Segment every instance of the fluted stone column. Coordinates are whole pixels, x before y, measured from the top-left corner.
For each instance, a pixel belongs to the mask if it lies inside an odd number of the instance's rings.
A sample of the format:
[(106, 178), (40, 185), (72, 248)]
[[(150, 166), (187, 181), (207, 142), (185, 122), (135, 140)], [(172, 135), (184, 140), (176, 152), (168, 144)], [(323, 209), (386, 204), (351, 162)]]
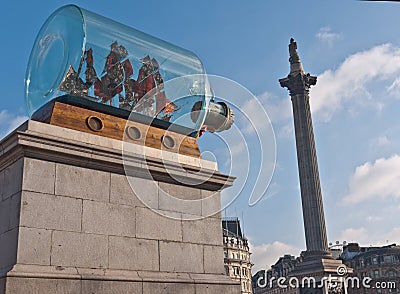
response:
[(315, 144), (309, 100), (309, 88), (316, 84), (317, 78), (309, 74), (305, 74), (297, 50), (297, 45), (292, 38), (289, 46), (290, 60), (290, 72), (287, 77), (279, 80), (281, 86), (285, 87), (289, 90), (292, 102), (294, 121), (297, 153), (303, 213), (307, 252), (305, 256), (311, 258), (318, 257), (329, 257), (326, 230), (322, 198)]

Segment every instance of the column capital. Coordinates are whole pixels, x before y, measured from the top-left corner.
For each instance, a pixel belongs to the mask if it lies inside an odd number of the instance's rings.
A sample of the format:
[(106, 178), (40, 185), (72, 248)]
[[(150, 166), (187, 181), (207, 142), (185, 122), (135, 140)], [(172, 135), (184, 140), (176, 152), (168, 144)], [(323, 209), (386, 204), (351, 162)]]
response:
[(317, 76), (312, 76), (309, 74), (305, 74), (301, 72), (300, 72), (296, 74), (289, 74), (288, 77), (280, 79), (279, 80), (281, 87), (286, 87), (289, 91), (291, 96), (301, 94), (308, 94), (310, 87), (316, 84), (317, 80)]

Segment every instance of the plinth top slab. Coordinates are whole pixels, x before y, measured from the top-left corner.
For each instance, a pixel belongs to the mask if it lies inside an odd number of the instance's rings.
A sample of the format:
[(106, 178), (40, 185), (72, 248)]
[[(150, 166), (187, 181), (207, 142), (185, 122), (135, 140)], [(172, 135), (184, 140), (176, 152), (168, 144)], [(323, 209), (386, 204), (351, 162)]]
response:
[(113, 139), (34, 121), (28, 120), (0, 142), (0, 166), (7, 165), (7, 161), (14, 161), (18, 158), (24, 156), (69, 164), (124, 174), (126, 169), (134, 172), (135, 176), (142, 177), (152, 176), (154, 180), (174, 183), (178, 182), (177, 179), (185, 179), (186, 184), (210, 190), (218, 190), (232, 185), (235, 178), (219, 173), (215, 162), (149, 147), (125, 142)]

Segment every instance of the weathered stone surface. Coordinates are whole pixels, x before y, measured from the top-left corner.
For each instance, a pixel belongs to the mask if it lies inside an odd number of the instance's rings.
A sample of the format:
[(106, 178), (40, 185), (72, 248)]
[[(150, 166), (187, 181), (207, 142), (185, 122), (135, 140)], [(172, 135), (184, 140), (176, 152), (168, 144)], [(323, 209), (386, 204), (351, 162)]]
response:
[(94, 233), (107, 235), (128, 236), (135, 237), (135, 208), (130, 206), (106, 203), (84, 200), (83, 203), (83, 214), (82, 231), (89, 233)]
[(50, 265), (51, 247), (51, 232), (50, 230), (31, 228), (20, 227), (19, 232), (19, 240), (17, 258), (17, 263), (27, 264)]
[(159, 245), (160, 247), (160, 271), (177, 272), (202, 273), (204, 272), (203, 261), (203, 246), (195, 244), (185, 243), (172, 242), (160, 241)]
[(27, 191), (40, 192), (50, 194), (54, 194), (55, 190), (55, 163), (46, 161), (28, 158), (25, 158), (24, 162), (23, 183), (22, 189)]
[(62, 195), (92, 200), (107, 202), (109, 201), (110, 177), (110, 173), (85, 168), (62, 164), (56, 164), (56, 174), (55, 193), (58, 195)]
[(140, 201), (135, 194), (132, 189), (127, 179), (126, 175), (116, 174), (111, 174), (111, 178), (110, 201), (112, 203), (121, 204), (133, 206), (142, 206)]
[(204, 272), (208, 274), (223, 274), (224, 272), (223, 248), (222, 246), (209, 246), (205, 245), (204, 248)]
[(82, 200), (73, 198), (25, 191), (22, 194), (21, 215), (20, 222), (22, 226), (59, 230), (76, 231), (81, 231)]
[(4, 189), (5, 184), (4, 180), (5, 182), (4, 176), (5, 178), (5, 170), (0, 170), (0, 201), (4, 200), (3, 199)]
[[(4, 207), (0, 214), (0, 222), (4, 219), (9, 231), (0, 235), (0, 271), (8, 270), (15, 264), (8, 281), (13, 288), (7, 288), (12, 293), (142, 293), (143, 288), (145, 293), (195, 293), (195, 283), (218, 285), (225, 282), (223, 275), (215, 275), (215, 280), (201, 279), (205, 272), (214, 270), (206, 264), (217, 254), (212, 245), (208, 250), (202, 244), (216, 244), (222, 239), (204, 230), (207, 226), (212, 229), (217, 222), (205, 220), (204, 225), (198, 225), (201, 233), (189, 231), (197, 229), (196, 225), (186, 225), (183, 234), (182, 213), (201, 217), (208, 208), (192, 204), (192, 200), (205, 198), (204, 192), (196, 188), (156, 182), (140, 178), (133, 178), (134, 193), (122, 173), (124, 169), (121, 156), (122, 142), (35, 122), (27, 122), (17, 135), (12, 135), (6, 139), (7, 146), (20, 146), (36, 159), (25, 158), (25, 171), (14, 162), (6, 176), (6, 170), (0, 172), (0, 200), (8, 198), (7, 206), (12, 214), (3, 218)], [(192, 167), (205, 163), (191, 158), (176, 158), (176, 154), (171, 156), (164, 166), (159, 153), (155, 153), (147, 162), (134, 154), (128, 160), (133, 173), (145, 178), (145, 165), (160, 181), (169, 181), (166, 168), (170, 169), (172, 176), (187, 177), (191, 183), (198, 180), (198, 175), (179, 168), (178, 160)], [(217, 189), (226, 178), (232, 183), (233, 179), (216, 173), (202, 187), (206, 189)], [(178, 199), (190, 200), (181, 206), (165, 200), (161, 205), (165, 210), (160, 209), (158, 198), (160, 190)], [(159, 214), (144, 206), (135, 196), (143, 194), (153, 196), (148, 202)], [(18, 158), (21, 149), (8, 147), (8, 158)], [(199, 276), (200, 282), (191, 278), (192, 272)], [(204, 258), (205, 251), (211, 256), (209, 261)], [(18, 225), (22, 226), (18, 244)], [(22, 211), (20, 224), (18, 211)], [(19, 172), (20, 178), (11, 175)], [(6, 184), (6, 177), (13, 180)], [(128, 230), (126, 224), (133, 224)], [(7, 195), (2, 197), (7, 187)], [(162, 215), (167, 215), (176, 219), (168, 218)], [(203, 242), (198, 245), (191, 242)], [(10, 230), (14, 225), (17, 229)]]
[(6, 287), (6, 282), (5, 278), (0, 278), (0, 294), (6, 293), (5, 292), (5, 288), (6, 290), (5, 285)]
[(194, 220), (184, 220), (190, 216), (183, 215), (182, 228), (183, 226), (183, 242), (188, 242), (193, 243), (213, 245), (222, 245), (222, 237), (221, 220), (217, 218), (210, 217), (202, 219)]
[(221, 218), (221, 193), (218, 191), (211, 191), (203, 190), (201, 191), (202, 195), (202, 211), (201, 215), (206, 217), (210, 216), (218, 218)]
[(73, 266), (78, 267), (101, 268), (106, 268), (108, 265), (108, 237), (103, 235), (87, 234), (71, 232), (53, 231), (52, 246), (51, 265), (60, 266)]
[(224, 293), (235, 294), (239, 294), (241, 293), (240, 286), (238, 285), (226, 285), (206, 284), (195, 284), (196, 294), (207, 294)]
[(2, 186), (3, 194), (3, 199), (5, 199), (21, 191), (22, 190), (22, 186), (23, 164), (23, 159), (21, 158), (9, 166), (4, 170), (4, 185)]
[(82, 280), (82, 293), (89, 294), (103, 294), (107, 293), (118, 294), (142, 294), (142, 282), (113, 281), (108, 281), (86, 280)]
[[(148, 208), (137, 207), (136, 214), (136, 237), (140, 238), (162, 240), (169, 240), (182, 241), (182, 230), (181, 215), (177, 213), (172, 214), (177, 218), (174, 219), (161, 215), (152, 210)], [(162, 210), (158, 212), (163, 213)]]
[(4, 271), (3, 270), (7, 269), (16, 263), (17, 254), (18, 238), (18, 228), (15, 228), (11, 230), (4, 233), (0, 235), (0, 273)]
[(196, 188), (160, 182), (159, 185), (159, 209), (173, 211), (195, 215), (201, 216), (202, 207), (201, 194), (201, 189)]
[(52, 293), (63, 294), (74, 294), (81, 293), (81, 281), (77, 280), (63, 279), (43, 279), (20, 277), (8, 277), (7, 280), (6, 294), (22, 293), (37, 294), (48, 294)]
[(21, 193), (18, 193), (11, 196), (10, 211), (9, 225), (9, 229), (12, 229), (20, 225), (20, 219), (21, 199)]
[(195, 294), (195, 286), (194, 284), (190, 284), (168, 283), (150, 283), (144, 282), (143, 285), (143, 294), (165, 294), (169, 293), (180, 294)]
[(187, 200), (201, 199), (201, 190), (195, 187), (182, 186), (182, 185), (177, 184), (173, 184), (162, 182), (160, 182), (159, 185), (160, 190), (161, 190), (175, 198)]
[(11, 198), (8, 198), (3, 201), (0, 202), (0, 234), (1, 234), (9, 230), (10, 224), (11, 203)]
[(158, 241), (123, 237), (116, 237), (110, 236), (109, 241), (109, 257), (110, 263), (109, 267), (112, 269), (143, 270), (157, 271), (159, 268)]
[(0, 234), (1, 234), (14, 228), (18, 226), (19, 225), (20, 207), (20, 193), (18, 193), (0, 202)]
[(110, 202), (115, 203), (136, 206), (148, 207), (158, 209), (158, 183), (151, 180), (133, 177), (128, 177), (124, 175), (112, 174), (111, 177), (111, 185)]

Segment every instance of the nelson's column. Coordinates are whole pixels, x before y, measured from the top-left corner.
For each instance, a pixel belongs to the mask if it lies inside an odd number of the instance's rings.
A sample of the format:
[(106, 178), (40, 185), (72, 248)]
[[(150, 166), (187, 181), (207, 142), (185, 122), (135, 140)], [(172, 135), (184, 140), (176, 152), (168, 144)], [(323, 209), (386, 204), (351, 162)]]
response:
[[(298, 163), (305, 234), (306, 244), (306, 250), (302, 255), (302, 260), (290, 275), (301, 277), (312, 277), (316, 279), (317, 285), (313, 287), (301, 287), (299, 292), (316, 293), (327, 293), (333, 291), (337, 292), (338, 289), (337, 284), (334, 290), (324, 278), (329, 275), (339, 277), (343, 272), (337, 269), (343, 268), (341, 260), (334, 260), (328, 249), (327, 237), (318, 167), (311, 115), (309, 100), (309, 90), (311, 86), (315, 85), (317, 81), (316, 77), (304, 72), (297, 50), (297, 45), (292, 37), (289, 44), (290, 62), (290, 72), (287, 77), (279, 80), (281, 86), (285, 87), (289, 90), (292, 102)], [(341, 291), (346, 292), (345, 287)]]

